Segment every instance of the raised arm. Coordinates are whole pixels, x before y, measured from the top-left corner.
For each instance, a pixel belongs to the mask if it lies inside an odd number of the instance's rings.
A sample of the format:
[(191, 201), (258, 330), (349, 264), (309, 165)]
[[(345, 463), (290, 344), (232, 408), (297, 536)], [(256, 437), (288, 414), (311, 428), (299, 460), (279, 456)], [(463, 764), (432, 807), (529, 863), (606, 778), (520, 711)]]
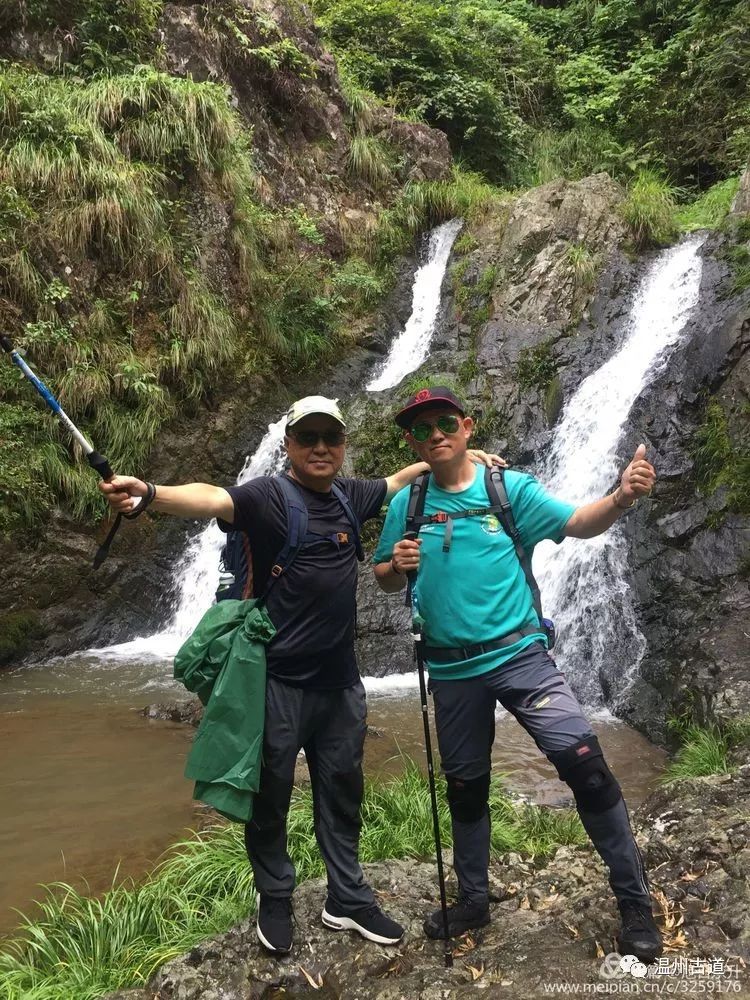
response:
[[(225, 489), (204, 483), (193, 483), (176, 486), (166, 486), (158, 485), (151, 505), (152, 509), (176, 516), (190, 518), (220, 518), (232, 524), (234, 518), (234, 506), (231, 496)], [(133, 497), (147, 497), (148, 488), (146, 483), (134, 477), (116, 476), (109, 482), (100, 482), (99, 487), (114, 512), (121, 513), (129, 513), (134, 507)]]
[(566, 536), (580, 538), (591, 538), (606, 531), (621, 515), (624, 511), (632, 507), (639, 498), (650, 493), (656, 479), (654, 467), (645, 459), (646, 449), (645, 444), (640, 444), (636, 450), (633, 459), (623, 473), (620, 486), (611, 494), (577, 509), (565, 525), (564, 532)]

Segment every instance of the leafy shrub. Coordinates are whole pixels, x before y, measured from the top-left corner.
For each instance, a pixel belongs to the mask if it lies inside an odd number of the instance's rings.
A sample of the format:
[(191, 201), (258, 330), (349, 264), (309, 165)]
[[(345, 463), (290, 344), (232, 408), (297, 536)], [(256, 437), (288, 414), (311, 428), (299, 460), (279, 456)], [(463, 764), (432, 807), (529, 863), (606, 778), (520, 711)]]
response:
[(687, 233), (701, 229), (714, 229), (719, 227), (728, 214), (739, 186), (739, 177), (730, 177), (723, 181), (718, 182), (689, 204), (679, 208), (676, 214), (676, 221), (681, 231)]
[[(750, 451), (747, 438), (734, 442), (730, 434), (726, 416), (720, 403), (715, 399), (709, 401), (705, 409), (703, 420), (695, 433), (693, 451), (695, 462), (695, 473), (699, 488), (710, 495), (721, 487), (726, 490), (728, 509), (745, 514), (750, 513)], [(745, 407), (745, 425), (750, 414), (750, 408)]]
[(516, 371), (516, 377), (519, 385), (522, 390), (536, 389), (543, 390), (549, 386), (557, 372), (557, 362), (552, 352), (552, 345), (547, 341), (535, 347), (522, 349), (519, 355)]
[(668, 245), (677, 235), (676, 217), (676, 207), (670, 186), (664, 178), (651, 171), (644, 170), (639, 172), (629, 188), (626, 198), (620, 207), (620, 211), (631, 232), (636, 247), (641, 249), (654, 245)]

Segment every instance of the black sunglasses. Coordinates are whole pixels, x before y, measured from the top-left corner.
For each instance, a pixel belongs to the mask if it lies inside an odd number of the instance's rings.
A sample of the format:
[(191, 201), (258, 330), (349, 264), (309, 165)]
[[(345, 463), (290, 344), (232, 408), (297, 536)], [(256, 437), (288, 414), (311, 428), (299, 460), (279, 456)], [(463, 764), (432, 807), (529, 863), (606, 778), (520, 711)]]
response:
[(346, 441), (346, 435), (344, 431), (340, 430), (328, 430), (324, 431), (306, 430), (302, 430), (296, 431), (292, 430), (289, 434), (297, 443), (304, 447), (314, 447), (320, 439), (327, 447), (337, 447), (343, 445)]
[(451, 414), (444, 414), (437, 417), (434, 421), (422, 420), (412, 425), (410, 432), (416, 441), (420, 443), (426, 442), (432, 434), (434, 427), (437, 427), (443, 434), (450, 435), (457, 433), (460, 425), (460, 421), (458, 416)]

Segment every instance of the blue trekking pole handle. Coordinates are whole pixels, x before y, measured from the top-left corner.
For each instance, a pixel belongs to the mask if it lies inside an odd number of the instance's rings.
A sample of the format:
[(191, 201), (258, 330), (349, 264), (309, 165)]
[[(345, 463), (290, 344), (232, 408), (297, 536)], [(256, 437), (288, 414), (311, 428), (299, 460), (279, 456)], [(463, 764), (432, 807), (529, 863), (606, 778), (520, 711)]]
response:
[[(49, 388), (33, 371), (6, 335), (0, 334), (0, 347), (9, 355), (11, 360), (43, 399), (51, 411), (57, 416), (81, 447), (89, 464), (99, 475), (103, 481), (108, 482), (114, 477), (114, 473), (106, 457), (97, 452), (93, 445), (73, 423)], [(122, 516), (132, 519), (138, 516), (145, 508), (140, 506), (142, 498), (138, 497), (134, 498), (134, 509), (125, 515), (118, 515), (115, 525), (106, 542), (100, 549), (94, 562), (95, 570), (106, 557), (110, 543), (119, 525)]]

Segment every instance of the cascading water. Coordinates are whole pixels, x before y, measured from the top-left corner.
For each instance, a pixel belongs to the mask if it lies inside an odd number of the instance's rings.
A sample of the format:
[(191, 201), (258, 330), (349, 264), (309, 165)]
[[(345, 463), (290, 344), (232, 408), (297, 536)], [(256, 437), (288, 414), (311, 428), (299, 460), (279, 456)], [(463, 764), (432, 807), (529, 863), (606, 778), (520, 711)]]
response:
[[(605, 494), (621, 471), (618, 449), (631, 407), (641, 392), (664, 368), (698, 299), (702, 267), (699, 251), (703, 239), (694, 237), (663, 253), (645, 275), (635, 297), (621, 348), (600, 368), (587, 378), (565, 406), (546, 460), (537, 473), (551, 493), (580, 506)], [(534, 555), (534, 571), (541, 589), (546, 614), (555, 619), (560, 639), (555, 652), (580, 700), (591, 707), (601, 706), (605, 700), (614, 708), (631, 682), (645, 650), (645, 640), (639, 629), (627, 576), (627, 552), (623, 532), (618, 525), (591, 540), (570, 540), (560, 546), (542, 545)]]
[[(141, 658), (145, 656), (163, 659), (171, 658), (213, 600), (219, 577), (219, 555), (225, 536), (213, 522), (190, 541), (176, 571), (177, 589), (172, 619), (161, 633), (90, 652), (116, 658)], [(416, 271), (413, 286), (412, 311), (403, 331), (394, 341), (382, 367), (366, 387), (369, 392), (392, 387), (421, 364), (427, 356), (439, 308), (442, 283), (453, 243), (461, 227), (461, 220), (452, 220), (435, 228), (429, 235), (425, 263)], [(283, 468), (285, 457), (283, 446), (285, 415), (271, 425), (253, 455), (248, 457), (237, 479), (238, 484), (255, 477), (277, 473)]]
[(430, 235), (426, 262), (416, 271), (413, 288), (412, 312), (401, 334), (395, 339), (382, 366), (366, 386), (367, 391), (380, 391), (395, 386), (409, 373), (416, 370), (427, 358), (440, 303), (440, 290), (453, 243), (462, 224), (461, 220), (452, 220), (434, 229)]

